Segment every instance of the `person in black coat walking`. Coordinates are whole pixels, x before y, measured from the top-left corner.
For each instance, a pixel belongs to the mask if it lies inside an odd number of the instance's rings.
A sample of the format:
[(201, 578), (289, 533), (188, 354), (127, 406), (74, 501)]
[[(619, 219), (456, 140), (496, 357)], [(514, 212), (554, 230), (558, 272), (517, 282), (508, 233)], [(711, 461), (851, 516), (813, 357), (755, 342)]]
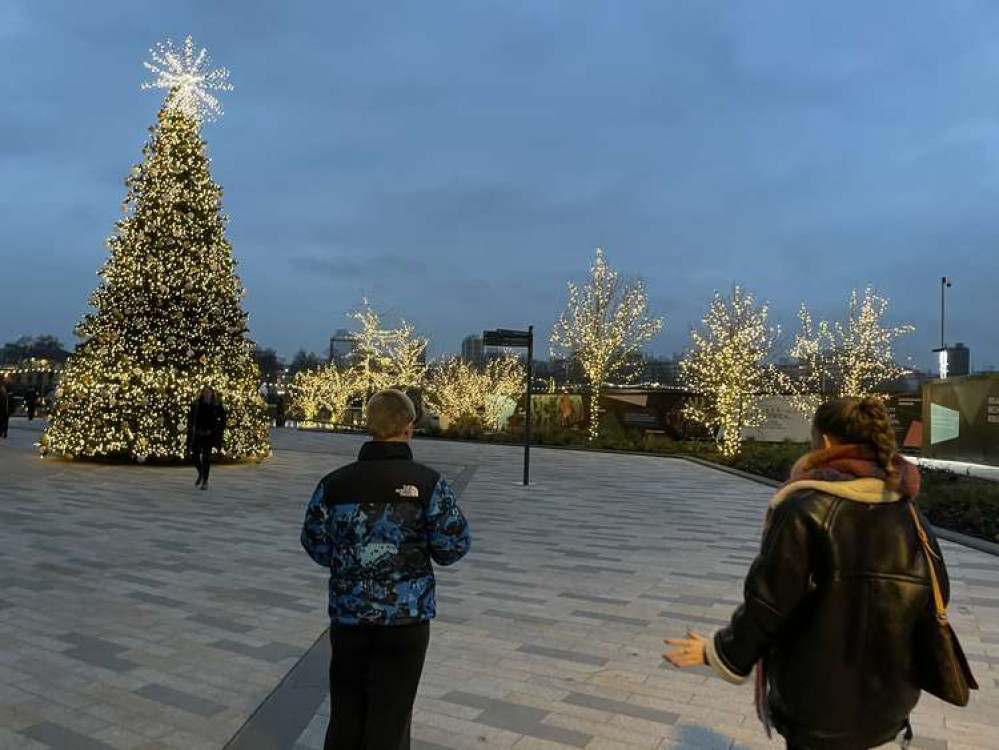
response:
[(12, 395), (4, 383), (0, 380), (0, 438), (5, 439), (8, 437), (9, 418), (13, 409)]
[(212, 448), (221, 450), (226, 420), (226, 413), (212, 388), (204, 387), (198, 399), (192, 405), (188, 413), (187, 442), (188, 451), (193, 455), (193, 462), (198, 471), (196, 483), (203, 490), (207, 489)]
[(867, 750), (897, 739), (906, 748), (913, 735), (909, 717), (925, 684), (923, 655), (933, 648), (923, 627), (940, 629), (933, 598), (938, 579), (942, 604), (949, 598), (949, 581), (943, 556), (929, 524), (915, 504), (920, 482), (918, 468), (898, 454), (888, 411), (880, 399), (838, 398), (818, 408), (813, 423), (813, 450), (798, 461), (770, 503), (760, 552), (747, 574), (743, 601), (727, 626), (708, 639), (690, 631), (686, 638), (666, 639), (672, 648), (663, 657), (679, 668), (707, 665), (728, 682), (745, 682), (756, 669), (756, 710), (768, 734), (772, 728), (785, 737), (790, 750)]
[(28, 420), (31, 421), (35, 418), (39, 396), (38, 392), (33, 387), (26, 392), (24, 399)]

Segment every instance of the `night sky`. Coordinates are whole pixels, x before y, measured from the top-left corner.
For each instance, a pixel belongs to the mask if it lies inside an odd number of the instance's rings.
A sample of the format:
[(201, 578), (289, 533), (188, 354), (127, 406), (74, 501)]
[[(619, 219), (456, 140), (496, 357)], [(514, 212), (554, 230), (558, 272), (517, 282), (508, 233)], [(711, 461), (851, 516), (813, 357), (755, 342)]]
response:
[(596, 245), (603, 244), (613, 267), (646, 279), (655, 310), (667, 323), (650, 350), (663, 355), (682, 349), (714, 290), (739, 282), (770, 303), (791, 339), (800, 300), (825, 317), (842, 312), (852, 286), (873, 283), (893, 300), (893, 319), (918, 326), (901, 351), (928, 367), (939, 340), (939, 277), (955, 277), (948, 301), (948, 339), (968, 342), (976, 368), (999, 364), (996, 303), (999, 285), (999, 4), (984, 2), (681, 2), (677, 0), (434, 0), (426, 2), (328, 2), (3, 0), (0, 4), (0, 176), (2, 291), (0, 295), (0, 343), (24, 334), (53, 333), (71, 343), (125, 193), (122, 180), (137, 160), (163, 93), (140, 90), (151, 45), (191, 34), (231, 76), (235, 91), (220, 95), (227, 114), (204, 128), (245, 286), (252, 338), (288, 356), (300, 347), (324, 351), (331, 333), (365, 294), (379, 307), (407, 318), (431, 338), (434, 354), (457, 350), (464, 335), (490, 327), (536, 326), (547, 333), (565, 298), (565, 281), (584, 276)]

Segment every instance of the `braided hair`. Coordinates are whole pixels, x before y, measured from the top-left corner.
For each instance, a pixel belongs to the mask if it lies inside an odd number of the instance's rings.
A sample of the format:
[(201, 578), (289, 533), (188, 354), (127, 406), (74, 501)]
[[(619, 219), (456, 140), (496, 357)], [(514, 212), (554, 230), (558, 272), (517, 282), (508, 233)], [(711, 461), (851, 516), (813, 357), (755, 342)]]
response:
[(900, 481), (899, 471), (895, 465), (896, 443), (887, 408), (881, 400), (875, 397), (859, 398), (839, 398), (824, 403), (816, 412), (812, 427), (818, 432), (833, 438), (840, 443), (864, 445), (872, 450), (879, 465), (886, 473), (886, 487), (897, 491)]

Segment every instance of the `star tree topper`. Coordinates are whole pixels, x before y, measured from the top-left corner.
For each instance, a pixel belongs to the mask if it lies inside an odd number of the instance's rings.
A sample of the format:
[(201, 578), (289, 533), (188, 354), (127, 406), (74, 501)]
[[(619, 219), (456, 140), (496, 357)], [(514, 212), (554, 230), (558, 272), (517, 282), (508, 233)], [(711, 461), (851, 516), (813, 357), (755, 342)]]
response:
[(192, 38), (188, 35), (181, 50), (176, 48), (170, 39), (150, 51), (152, 61), (143, 63), (145, 67), (155, 75), (155, 80), (141, 84), (143, 89), (163, 88), (174, 93), (170, 105), (198, 122), (214, 120), (223, 113), (222, 105), (210, 91), (231, 91), (233, 87), (228, 81), (229, 72), (225, 67), (208, 71), (210, 60), (204, 47), (196, 53)]

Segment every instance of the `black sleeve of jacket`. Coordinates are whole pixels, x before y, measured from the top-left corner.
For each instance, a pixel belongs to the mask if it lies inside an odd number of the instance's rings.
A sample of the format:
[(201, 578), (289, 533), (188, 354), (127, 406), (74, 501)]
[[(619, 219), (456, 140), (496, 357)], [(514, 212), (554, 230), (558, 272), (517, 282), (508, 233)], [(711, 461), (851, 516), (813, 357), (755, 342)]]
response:
[(792, 496), (778, 507), (774, 513), (760, 553), (753, 563), (745, 581), (744, 603), (736, 610), (729, 625), (715, 634), (712, 650), (722, 668), (734, 677), (746, 677), (778, 636), (782, 626), (808, 592), (813, 562), (810, 541), (810, 518)]

